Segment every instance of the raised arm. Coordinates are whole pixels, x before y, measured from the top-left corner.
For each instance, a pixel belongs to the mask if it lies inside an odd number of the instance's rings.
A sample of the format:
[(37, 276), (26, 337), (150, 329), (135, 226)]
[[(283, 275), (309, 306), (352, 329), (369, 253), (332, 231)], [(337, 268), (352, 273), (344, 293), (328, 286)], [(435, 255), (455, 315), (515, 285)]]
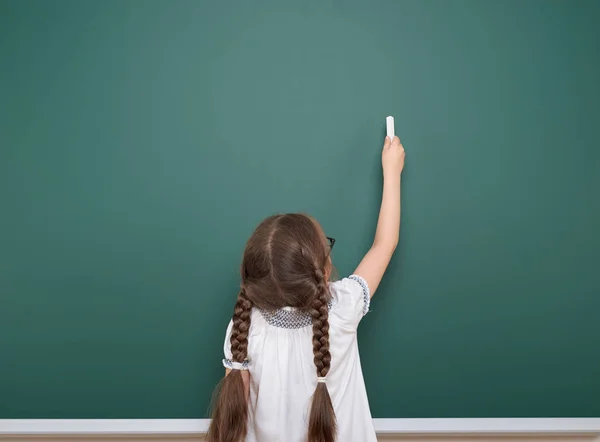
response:
[(383, 182), (383, 192), (377, 227), (373, 244), (358, 266), (354, 273), (365, 279), (369, 287), (371, 296), (374, 294), (383, 276), (398, 243), (399, 238), (401, 207), (401, 174), (404, 166), (405, 154), (404, 149), (398, 137), (390, 138), (386, 137), (382, 152)]

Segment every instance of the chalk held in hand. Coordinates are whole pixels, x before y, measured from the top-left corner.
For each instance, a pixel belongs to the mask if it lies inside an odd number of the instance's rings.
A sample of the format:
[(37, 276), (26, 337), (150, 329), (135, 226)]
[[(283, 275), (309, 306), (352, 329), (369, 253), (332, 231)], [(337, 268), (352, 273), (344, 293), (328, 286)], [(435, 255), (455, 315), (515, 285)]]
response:
[(386, 119), (387, 132), (387, 136), (392, 140), (393, 139), (395, 135), (394, 124), (394, 119), (392, 116), (388, 116)]

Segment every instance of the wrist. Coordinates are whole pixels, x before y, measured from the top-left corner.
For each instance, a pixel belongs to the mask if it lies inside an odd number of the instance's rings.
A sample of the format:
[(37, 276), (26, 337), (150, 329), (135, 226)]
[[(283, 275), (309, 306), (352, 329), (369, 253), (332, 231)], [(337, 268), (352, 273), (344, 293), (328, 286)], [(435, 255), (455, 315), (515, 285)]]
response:
[(401, 179), (401, 171), (397, 171), (387, 170), (389, 171), (384, 170), (383, 173), (384, 181), (394, 182), (398, 181), (398, 183)]

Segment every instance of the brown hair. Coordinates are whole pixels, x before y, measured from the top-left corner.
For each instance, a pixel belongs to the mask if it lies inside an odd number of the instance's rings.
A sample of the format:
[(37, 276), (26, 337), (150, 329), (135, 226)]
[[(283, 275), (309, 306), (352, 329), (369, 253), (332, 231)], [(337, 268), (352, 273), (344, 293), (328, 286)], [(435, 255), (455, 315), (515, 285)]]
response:
[[(234, 308), (232, 332), (230, 341), (233, 361), (243, 363), (247, 358), (248, 337), (253, 306), (270, 311), (287, 306), (295, 307), (310, 314), (312, 318), (314, 363), (317, 377), (325, 377), (330, 369), (331, 355), (329, 349), (329, 324), (328, 320), (330, 295), (326, 278), (330, 268), (330, 250), (326, 237), (317, 222), (309, 216), (301, 214), (286, 214), (269, 217), (258, 226), (246, 244), (241, 269), (241, 290)], [(233, 370), (223, 380), (216, 390), (211, 423), (208, 434), (208, 442), (240, 442), (247, 434), (248, 406), (248, 397), (241, 370)], [(318, 383), (312, 399), (308, 428), (308, 442), (334, 442), (336, 433), (336, 418), (326, 383)]]

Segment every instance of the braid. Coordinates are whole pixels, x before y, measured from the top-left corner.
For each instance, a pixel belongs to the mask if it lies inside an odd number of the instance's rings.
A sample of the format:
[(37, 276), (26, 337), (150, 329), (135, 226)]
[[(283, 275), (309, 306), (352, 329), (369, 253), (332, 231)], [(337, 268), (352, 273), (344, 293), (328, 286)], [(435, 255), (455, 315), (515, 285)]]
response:
[(315, 277), (318, 281), (317, 285), (318, 295), (315, 299), (310, 312), (312, 317), (313, 337), (313, 350), (314, 360), (317, 370), (317, 377), (325, 377), (329, 371), (330, 367), (331, 357), (329, 350), (329, 328), (328, 317), (329, 313), (328, 302), (329, 295), (326, 282), (322, 271), (319, 269), (315, 271)]
[(243, 288), (239, 294), (234, 308), (233, 321), (233, 326), (230, 339), (232, 355), (233, 361), (243, 363), (247, 358), (248, 336), (250, 327), (251, 313), (253, 304), (247, 296)]
[[(314, 361), (318, 377), (325, 378), (330, 369), (331, 355), (329, 349), (329, 324), (328, 320), (329, 310), (329, 293), (326, 280), (322, 270), (318, 268), (314, 273), (317, 295), (314, 300), (310, 312), (312, 317), (313, 335), (313, 349)], [(335, 413), (326, 383), (318, 382), (315, 390), (309, 415), (308, 442), (334, 442), (337, 429)]]
[[(244, 381), (243, 372), (234, 369), (229, 375), (224, 378), (215, 394), (212, 418), (207, 437), (207, 442), (241, 442), (247, 434), (248, 408), (247, 386)], [(233, 323), (230, 341), (233, 361), (243, 363), (247, 358), (248, 338), (253, 304), (242, 289), (239, 294), (234, 308)]]

